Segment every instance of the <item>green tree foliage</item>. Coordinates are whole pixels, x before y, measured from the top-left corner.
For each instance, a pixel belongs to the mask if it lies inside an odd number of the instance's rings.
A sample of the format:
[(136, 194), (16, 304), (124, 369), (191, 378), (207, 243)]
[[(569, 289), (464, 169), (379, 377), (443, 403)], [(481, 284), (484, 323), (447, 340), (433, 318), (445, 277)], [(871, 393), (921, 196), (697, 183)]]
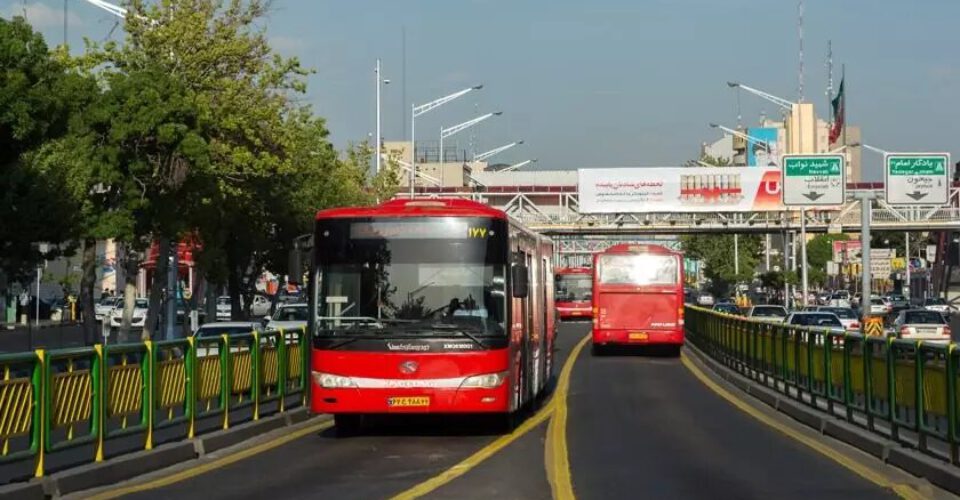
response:
[(711, 282), (711, 292), (722, 295), (729, 293), (730, 285), (740, 282), (750, 282), (755, 275), (762, 246), (761, 239), (758, 235), (739, 235), (737, 243), (739, 258), (739, 274), (734, 263), (734, 234), (703, 234), (701, 235), (689, 235), (682, 238), (683, 249), (687, 257), (702, 260), (704, 264), (704, 274)]
[(56, 244), (69, 241), (74, 227), (73, 208), (62, 195), (63, 179), (48, 179), (31, 164), (31, 155), (47, 141), (66, 134), (69, 121), (97, 90), (93, 82), (67, 70), (49, 51), (40, 34), (34, 32), (22, 17), (16, 17), (11, 20), (0, 18), (0, 271), (13, 281), (27, 277), (38, 260), (42, 258), (34, 242), (42, 241)]

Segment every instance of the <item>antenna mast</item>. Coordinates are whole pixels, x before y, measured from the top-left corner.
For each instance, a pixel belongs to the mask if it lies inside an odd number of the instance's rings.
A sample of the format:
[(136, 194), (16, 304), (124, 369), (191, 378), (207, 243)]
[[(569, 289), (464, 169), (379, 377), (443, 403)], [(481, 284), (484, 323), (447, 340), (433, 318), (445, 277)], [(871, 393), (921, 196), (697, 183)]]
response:
[(798, 83), (798, 102), (803, 102), (804, 98), (804, 77), (803, 73), (804, 69), (803, 62), (803, 0), (798, 0), (798, 26), (799, 48), (799, 60)]

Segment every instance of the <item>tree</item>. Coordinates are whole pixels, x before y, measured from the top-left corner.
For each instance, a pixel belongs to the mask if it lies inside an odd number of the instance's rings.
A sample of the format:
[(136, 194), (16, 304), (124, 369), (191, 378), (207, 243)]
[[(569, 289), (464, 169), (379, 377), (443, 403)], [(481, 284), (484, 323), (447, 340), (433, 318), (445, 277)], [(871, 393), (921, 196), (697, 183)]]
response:
[(729, 166), (732, 164), (730, 160), (722, 157), (716, 157), (706, 154), (702, 154), (699, 159), (699, 161), (693, 160), (689, 160), (683, 165), (686, 167), (708, 167), (712, 166), (719, 167)]
[(61, 195), (63, 188), (62, 179), (48, 179), (31, 164), (30, 156), (47, 141), (65, 135), (71, 117), (78, 113), (96, 92), (94, 82), (68, 70), (48, 49), (41, 35), (33, 31), (23, 18), (15, 17), (11, 20), (0, 18), (0, 264), (0, 275), (6, 275), (9, 282), (29, 279), (37, 262), (62, 252), (71, 253), (74, 246), (57, 247), (46, 255), (41, 255), (35, 242), (63, 243), (71, 241), (74, 208)]
[(681, 240), (687, 258), (701, 259), (704, 264), (704, 274), (711, 282), (711, 292), (721, 295), (727, 294), (731, 284), (751, 281), (754, 277), (759, 260), (761, 245), (760, 237), (755, 235), (739, 235), (737, 243), (739, 259), (738, 266), (734, 262), (734, 234), (702, 234), (684, 236)]

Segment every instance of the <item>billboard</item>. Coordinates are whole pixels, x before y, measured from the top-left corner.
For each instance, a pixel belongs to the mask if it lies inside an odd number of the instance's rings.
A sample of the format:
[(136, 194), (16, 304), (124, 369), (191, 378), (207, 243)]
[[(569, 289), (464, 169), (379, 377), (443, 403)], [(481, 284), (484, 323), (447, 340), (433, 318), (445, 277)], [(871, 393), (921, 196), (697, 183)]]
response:
[(747, 144), (747, 166), (778, 167), (781, 153), (778, 141), (778, 128), (748, 128), (747, 135), (749, 136)]
[(659, 167), (655, 168), (610, 168), (578, 169), (579, 208), (581, 213), (693, 212), (735, 212), (778, 211), (783, 209), (780, 199), (780, 170), (775, 168), (714, 167)]
[(861, 257), (862, 247), (862, 242), (859, 240), (835, 240), (832, 242), (833, 248), (833, 260), (837, 262), (852, 262), (859, 261)]

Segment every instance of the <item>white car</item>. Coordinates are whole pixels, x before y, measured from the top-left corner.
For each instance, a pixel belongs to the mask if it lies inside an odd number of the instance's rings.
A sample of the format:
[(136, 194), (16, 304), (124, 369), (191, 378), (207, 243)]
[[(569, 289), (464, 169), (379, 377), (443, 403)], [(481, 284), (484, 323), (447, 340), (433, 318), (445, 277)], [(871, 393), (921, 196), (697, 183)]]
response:
[[(253, 298), (253, 303), (251, 306), (251, 316), (256, 318), (268, 316), (272, 305), (271, 301), (267, 296), (256, 294)], [(228, 296), (221, 296), (217, 298), (216, 311), (216, 315), (217, 321), (230, 321), (232, 318), (232, 313), (231, 298)], [(243, 307), (243, 302), (241, 298), (241, 307)]]
[(265, 330), (275, 330), (281, 328), (285, 330), (292, 329), (306, 328), (309, 315), (308, 308), (308, 304), (304, 303), (281, 304), (275, 313), (269, 319), (265, 325)]
[(926, 298), (923, 304), (923, 308), (927, 310), (939, 312), (943, 314), (948, 314), (953, 312), (953, 308), (942, 298)]
[(708, 293), (700, 293), (697, 298), (697, 304), (701, 306), (713, 306), (715, 303), (714, 297)]
[(784, 307), (775, 305), (758, 305), (750, 308), (747, 313), (746, 317), (753, 320), (765, 322), (778, 323), (782, 323), (788, 314)]
[(908, 309), (900, 312), (894, 323), (894, 332), (899, 339), (920, 340), (930, 343), (945, 344), (951, 342), (951, 330), (945, 318), (940, 313), (923, 309)]
[[(198, 357), (211, 356), (215, 356), (219, 354), (219, 342), (212, 339), (218, 339), (225, 334), (229, 337), (240, 336), (245, 336), (255, 331), (259, 332), (263, 330), (260, 324), (255, 322), (215, 322), (202, 325), (194, 334), (195, 344)], [(246, 338), (231, 344), (230, 352), (239, 352), (246, 349), (250, 338)]]
[(103, 296), (95, 305), (95, 317), (96, 321), (102, 322), (105, 318), (109, 319), (109, 317), (117, 306), (122, 303), (122, 298), (107, 296)]
[(876, 297), (872, 297), (869, 302), (869, 311), (870, 315), (882, 316), (888, 314), (892, 312), (892, 305), (886, 301), (882, 298)]
[(847, 332), (856, 333), (860, 331), (860, 319), (854, 310), (848, 307), (842, 307), (823, 306), (816, 308), (816, 312), (827, 312), (835, 314), (839, 319)]
[[(146, 318), (149, 305), (149, 301), (145, 298), (139, 298), (135, 300), (131, 323), (131, 326), (135, 328), (143, 328), (145, 323)], [(110, 326), (118, 328), (122, 325), (124, 301), (120, 300), (110, 315)]]

